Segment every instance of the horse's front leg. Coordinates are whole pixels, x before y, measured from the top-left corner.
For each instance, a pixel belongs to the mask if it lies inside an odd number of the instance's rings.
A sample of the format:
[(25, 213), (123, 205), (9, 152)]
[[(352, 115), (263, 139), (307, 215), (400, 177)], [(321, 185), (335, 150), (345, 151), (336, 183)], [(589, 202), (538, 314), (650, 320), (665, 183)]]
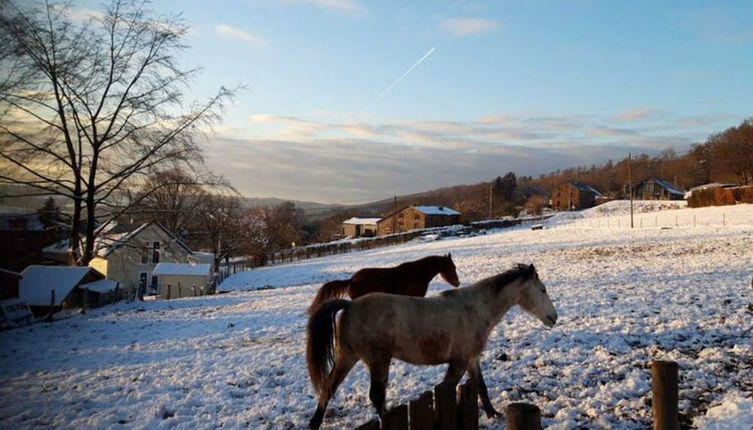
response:
[(468, 368), (468, 372), (471, 379), (475, 380), (478, 385), (479, 393), (483, 408), (488, 418), (498, 417), (502, 415), (495, 409), (490, 401), (487, 388), (482, 375), (480, 365), (479, 359), (478, 357), (470, 361)]

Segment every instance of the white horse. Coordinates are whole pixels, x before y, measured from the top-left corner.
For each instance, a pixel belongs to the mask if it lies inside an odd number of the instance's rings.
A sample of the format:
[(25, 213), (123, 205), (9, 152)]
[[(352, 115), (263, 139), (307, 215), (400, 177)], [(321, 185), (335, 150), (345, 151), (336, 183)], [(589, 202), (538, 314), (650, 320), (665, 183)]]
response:
[[(310, 422), (310, 428), (317, 429), (321, 425), (327, 405), (340, 384), (358, 360), (363, 360), (371, 375), (370, 398), (380, 416), (384, 413), (390, 361), (393, 357), (412, 364), (423, 365), (449, 364), (444, 381), (455, 387), (466, 371), (478, 385), (483, 408), (488, 417), (499, 415), (490, 402), (487, 389), (482, 377), (479, 359), (492, 330), (510, 308), (516, 304), (551, 328), (557, 322), (557, 313), (533, 265), (517, 265), (515, 268), (480, 281), (468, 287), (445, 291), (438, 297), (421, 298), (379, 293), (368, 294), (353, 301), (338, 299), (325, 301), (313, 310), (307, 329), (307, 360), (310, 378), (318, 397), (317, 409)], [(342, 310), (342, 315), (335, 325), (336, 314)]]

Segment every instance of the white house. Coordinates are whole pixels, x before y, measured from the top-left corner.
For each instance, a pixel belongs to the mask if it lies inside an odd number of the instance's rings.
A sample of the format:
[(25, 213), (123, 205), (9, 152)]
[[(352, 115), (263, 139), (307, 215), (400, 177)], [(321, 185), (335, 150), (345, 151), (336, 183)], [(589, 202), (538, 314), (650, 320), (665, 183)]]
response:
[(143, 224), (127, 233), (116, 236), (113, 240), (102, 240), (95, 251), (97, 255), (90, 261), (89, 266), (95, 269), (109, 279), (118, 281), (129, 294), (133, 294), (142, 282), (146, 287), (146, 293), (157, 294), (159, 290), (159, 276), (153, 273), (156, 266), (162, 262), (181, 263), (190, 263), (198, 260), (190, 248), (158, 222), (155, 221)]

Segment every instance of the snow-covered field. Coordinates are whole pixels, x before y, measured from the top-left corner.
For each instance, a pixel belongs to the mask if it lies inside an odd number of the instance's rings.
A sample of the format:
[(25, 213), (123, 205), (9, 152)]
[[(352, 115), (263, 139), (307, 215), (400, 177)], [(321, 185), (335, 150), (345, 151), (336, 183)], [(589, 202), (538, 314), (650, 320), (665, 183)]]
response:
[[(678, 360), (681, 370), (680, 408), (684, 423), (701, 428), (753, 428), (753, 288), (753, 204), (719, 208), (669, 210), (648, 217), (695, 216), (696, 224), (682, 223), (654, 227), (652, 222), (630, 231), (625, 223), (589, 227), (588, 220), (607, 219), (596, 215), (551, 221), (544, 230), (515, 229), (473, 237), (409, 243), (399, 246), (321, 258), (241, 273), (227, 279), (221, 288), (230, 292), (210, 297), (114, 305), (51, 324), (41, 324), (0, 333), (0, 428), (304, 428), (315, 406), (305, 367), (305, 308), (323, 281), (346, 277), (362, 266), (387, 266), (433, 254), (452, 253), (463, 286), (504, 270), (517, 262), (534, 262), (561, 317), (552, 330), (514, 308), (493, 332), (481, 362), (493, 402), (501, 410), (508, 401), (528, 401), (541, 406), (546, 428), (648, 428), (650, 421), (650, 359)], [(324, 421), (326, 429), (352, 427), (373, 417), (365, 368), (359, 363), (341, 386)], [(445, 366), (419, 367), (395, 361), (391, 369), (388, 404), (403, 403), (440, 382)], [(503, 420), (481, 420), (484, 428), (503, 429)], [(429, 295), (450, 287), (438, 279), (432, 282)], [(615, 209), (609, 213), (612, 219), (626, 216)], [(720, 220), (703, 224), (699, 219)]]

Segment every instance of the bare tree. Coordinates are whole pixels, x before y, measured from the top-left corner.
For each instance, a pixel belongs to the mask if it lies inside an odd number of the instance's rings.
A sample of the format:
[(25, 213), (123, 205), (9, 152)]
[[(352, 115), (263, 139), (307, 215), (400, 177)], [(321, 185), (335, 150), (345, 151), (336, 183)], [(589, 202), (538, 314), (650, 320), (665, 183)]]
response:
[[(97, 218), (111, 219), (127, 211), (138, 199), (127, 201), (133, 190), (148, 187), (150, 177), (165, 169), (193, 171), (201, 164), (202, 128), (218, 120), (222, 103), (233, 93), (223, 87), (206, 102), (188, 104), (183, 101), (188, 81), (197, 73), (196, 69), (182, 70), (175, 56), (186, 48), (182, 41), (187, 29), (177, 17), (160, 17), (150, 10), (148, 1), (114, 0), (99, 14), (81, 20), (68, 3), (42, 3), (35, 7), (21, 6), (12, 0), (0, 0), (0, 39), (8, 45), (0, 49), (0, 134), (1, 154), (0, 183), (22, 184), (29, 190), (15, 195), (59, 195), (69, 198), (72, 204), (71, 243), (76, 262), (85, 265), (92, 257)], [(140, 198), (147, 198), (151, 194), (142, 192)]]

